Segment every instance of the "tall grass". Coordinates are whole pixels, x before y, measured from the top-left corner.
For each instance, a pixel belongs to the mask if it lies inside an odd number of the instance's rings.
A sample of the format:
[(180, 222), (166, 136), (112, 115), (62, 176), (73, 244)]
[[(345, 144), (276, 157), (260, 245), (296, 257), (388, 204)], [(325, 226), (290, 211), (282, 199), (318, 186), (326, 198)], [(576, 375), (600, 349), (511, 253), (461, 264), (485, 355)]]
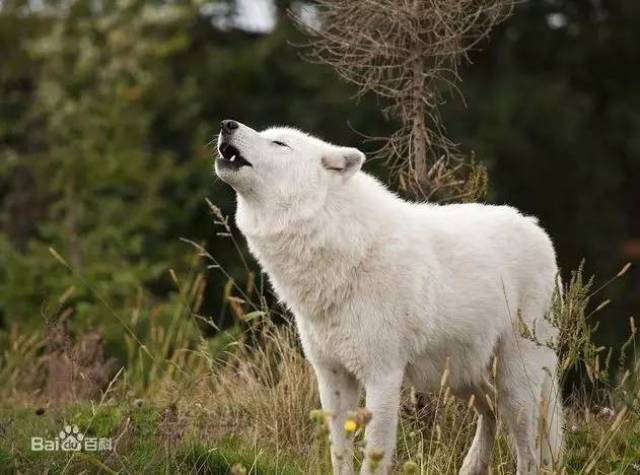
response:
[[(121, 369), (112, 377), (106, 391), (92, 405), (77, 401), (54, 405), (45, 396), (33, 391), (41, 382), (36, 375), (43, 367), (43, 349), (47, 344), (45, 332), (29, 335), (10, 332), (0, 368), (4, 413), (21, 414), (19, 407), (45, 407), (48, 412), (83, 421), (86, 430), (96, 427), (117, 440), (113, 454), (68, 455), (61, 463), (61, 472), (78, 472), (91, 465), (105, 471), (147, 471), (159, 467), (183, 473), (290, 473), (321, 474), (330, 472), (327, 430), (308, 415), (319, 406), (315, 378), (300, 349), (292, 324), (274, 325), (266, 299), (250, 278), (248, 286), (241, 288), (200, 245), (194, 244), (201, 260), (228, 281), (224, 296), (237, 318), (237, 324), (206, 340), (201, 333), (202, 325), (212, 325), (211, 319), (200, 314), (206, 278), (201, 270), (182, 276), (171, 270), (175, 291), (167, 300), (149, 305), (141, 295), (124, 315), (117, 312), (105, 301), (106, 309), (121, 325), (127, 353)], [(614, 361), (611, 350), (593, 346), (593, 315), (607, 304), (592, 304), (603, 288), (594, 288), (594, 278), (585, 279), (581, 266), (557, 295), (548, 320), (559, 329), (559, 339), (538, 343), (550, 345), (560, 352), (563, 371), (582, 366), (590, 382), (606, 384), (606, 398), (593, 401), (583, 397), (570, 399), (566, 416), (567, 442), (564, 457), (552, 473), (640, 473), (640, 412), (638, 361), (634, 354), (636, 329), (634, 319), (630, 320), (630, 337), (623, 347), (622, 356)], [(457, 472), (473, 435), (476, 416), (472, 401), (459, 401), (451, 395), (444, 375), (439, 393), (423, 396), (408, 388), (403, 394), (395, 470), (402, 473), (445, 474)], [(0, 434), (0, 457), (28, 468), (31, 456), (24, 446), (29, 431), (43, 424), (31, 411), (23, 420), (13, 416), (22, 425), (23, 440)], [(492, 465), (493, 474), (514, 474), (514, 461), (503, 429), (497, 433)], [(363, 424), (356, 425), (352, 436), (361, 448)], [(525, 338), (537, 339), (532, 329), (520, 328)], [(78, 276), (78, 285), (93, 286)], [(55, 252), (55, 258), (68, 267), (67, 262)], [(358, 464), (362, 462), (362, 453), (357, 451)], [(54, 417), (50, 422), (53, 428), (59, 421)], [(75, 416), (72, 407), (82, 408)], [(615, 278), (623, 276), (626, 266)]]

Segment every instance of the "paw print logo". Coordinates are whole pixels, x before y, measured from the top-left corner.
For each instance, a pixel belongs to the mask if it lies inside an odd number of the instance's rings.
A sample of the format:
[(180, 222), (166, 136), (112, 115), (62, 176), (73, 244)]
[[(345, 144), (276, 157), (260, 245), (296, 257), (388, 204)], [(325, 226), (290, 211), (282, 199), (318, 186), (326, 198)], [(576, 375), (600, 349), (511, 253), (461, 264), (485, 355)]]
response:
[(60, 440), (60, 446), (63, 451), (78, 451), (82, 449), (82, 443), (84, 436), (76, 425), (70, 426), (71, 425), (66, 425), (63, 430), (59, 432), (58, 436)]

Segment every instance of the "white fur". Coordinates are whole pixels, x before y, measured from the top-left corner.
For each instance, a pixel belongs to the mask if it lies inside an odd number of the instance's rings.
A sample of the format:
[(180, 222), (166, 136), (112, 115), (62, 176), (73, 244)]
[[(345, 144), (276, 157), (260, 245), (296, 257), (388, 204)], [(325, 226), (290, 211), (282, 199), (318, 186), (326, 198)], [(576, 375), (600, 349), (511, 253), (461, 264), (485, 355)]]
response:
[[(561, 411), (555, 380), (557, 361), (554, 351), (521, 338), (517, 326), (518, 314), (543, 342), (555, 334), (543, 317), (550, 304), (557, 270), (552, 242), (534, 218), (524, 216), (512, 207), (475, 204), (436, 205), (405, 202), (385, 188), (379, 181), (359, 170), (365, 156), (356, 149), (335, 146), (291, 128), (274, 128), (259, 132), (241, 124), (229, 140), (253, 166), (232, 170), (216, 166), (217, 174), (237, 191), (237, 224), (280, 298), (290, 307), (295, 317), (304, 351), (316, 371), (323, 408), (331, 412), (332, 457), (334, 474), (353, 474), (352, 448), (342, 429), (346, 412), (357, 407), (360, 387), (366, 391), (366, 407), (374, 414), (365, 434), (366, 450), (383, 450), (381, 474), (390, 470), (394, 448), (401, 386), (408, 383), (420, 391), (438, 390), (445, 367), (452, 392), (466, 399), (473, 395), (480, 416), (476, 435), (459, 473), (474, 474), (487, 473), (496, 426), (495, 416), (486, 398), (497, 401), (497, 409), (509, 429), (517, 454), (519, 474), (535, 473), (540, 465), (540, 454), (557, 459), (561, 445)], [(538, 419), (548, 420), (543, 444), (538, 441)], [(497, 359), (496, 389), (492, 385), (491, 368), (494, 355)], [(365, 461), (361, 473), (371, 473)], [(288, 147), (274, 144), (273, 139), (287, 143)], [(542, 415), (538, 408), (548, 406)]]

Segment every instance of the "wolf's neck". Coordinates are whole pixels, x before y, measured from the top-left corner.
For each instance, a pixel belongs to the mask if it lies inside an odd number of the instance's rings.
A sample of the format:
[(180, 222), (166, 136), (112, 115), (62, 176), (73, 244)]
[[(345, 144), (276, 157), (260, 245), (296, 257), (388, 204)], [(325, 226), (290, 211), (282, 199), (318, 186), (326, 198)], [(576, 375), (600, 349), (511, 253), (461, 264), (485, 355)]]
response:
[(295, 201), (287, 201), (271, 198), (237, 195), (237, 208), (236, 221), (239, 228), (247, 238), (259, 240), (274, 240), (279, 236), (304, 235), (313, 235), (312, 230), (331, 229), (333, 239), (345, 240), (345, 235), (362, 238), (369, 234), (375, 235), (384, 221), (396, 219), (401, 207), (405, 204), (371, 176), (361, 172), (353, 177), (345, 186), (304, 201), (301, 197)]
[[(290, 292), (309, 293), (315, 288), (327, 289), (326, 279), (331, 279), (335, 286), (345, 285), (349, 277), (384, 240), (384, 235), (394, 228), (393, 221), (399, 220), (402, 203), (372, 178), (364, 175), (355, 177), (353, 182), (326, 197), (324, 203), (317, 203), (318, 208), (311, 213), (294, 214), (288, 210), (270, 210), (238, 197), (237, 224), (247, 239), (252, 252), (269, 275), (280, 296), (291, 304), (302, 297), (295, 295), (282, 295)], [(305, 294), (304, 301), (322, 300), (321, 295), (315, 299)], [(322, 286), (318, 280), (323, 279)]]

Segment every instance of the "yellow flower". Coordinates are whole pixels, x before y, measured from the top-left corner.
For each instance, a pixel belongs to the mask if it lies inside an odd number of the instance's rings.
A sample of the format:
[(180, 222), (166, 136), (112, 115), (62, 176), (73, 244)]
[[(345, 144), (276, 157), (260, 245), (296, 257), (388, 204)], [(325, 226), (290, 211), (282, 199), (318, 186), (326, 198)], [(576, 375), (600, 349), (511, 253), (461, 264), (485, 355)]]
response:
[(355, 420), (351, 419), (346, 419), (344, 423), (344, 429), (347, 434), (350, 434), (356, 431), (357, 427), (357, 424)]

